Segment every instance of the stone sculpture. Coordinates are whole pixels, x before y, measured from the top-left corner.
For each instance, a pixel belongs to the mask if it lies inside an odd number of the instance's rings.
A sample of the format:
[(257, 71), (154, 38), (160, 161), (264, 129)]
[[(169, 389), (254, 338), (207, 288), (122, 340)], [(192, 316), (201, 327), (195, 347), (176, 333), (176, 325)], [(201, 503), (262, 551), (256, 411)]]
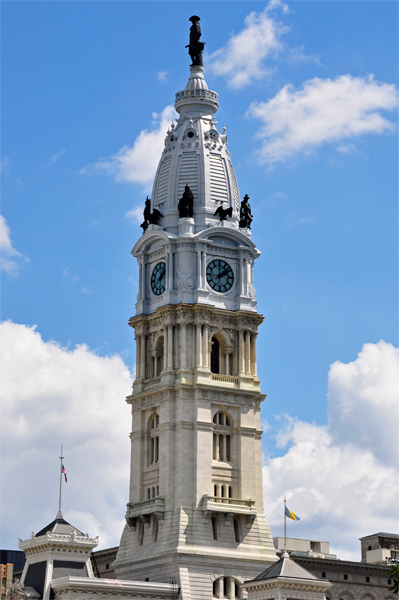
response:
[(186, 185), (184, 193), (178, 204), (179, 218), (191, 218), (193, 215), (193, 207), (194, 197), (192, 192), (187, 183)]
[(232, 207), (225, 209), (221, 206), (219, 206), (216, 211), (215, 210), (214, 216), (218, 216), (220, 217), (220, 221), (226, 220), (228, 216), (230, 219), (232, 216)]
[(202, 53), (204, 49), (205, 43), (200, 41), (201, 33), (201, 29), (199, 23), (200, 17), (194, 15), (189, 19), (192, 23), (190, 30), (190, 38), (189, 45), (185, 47), (188, 48), (188, 52), (191, 58), (192, 62), (192, 66), (203, 66), (202, 57)]
[(251, 210), (250, 205), (248, 201), (250, 197), (246, 194), (243, 199), (241, 203), (240, 212), (240, 216), (239, 227), (242, 228), (250, 228), (253, 217), (251, 213)]
[(139, 226), (143, 228), (143, 233), (148, 229), (149, 224), (153, 224), (157, 225), (159, 220), (164, 216), (155, 208), (151, 213), (151, 200), (147, 197), (145, 203), (145, 208), (143, 212), (144, 222)]

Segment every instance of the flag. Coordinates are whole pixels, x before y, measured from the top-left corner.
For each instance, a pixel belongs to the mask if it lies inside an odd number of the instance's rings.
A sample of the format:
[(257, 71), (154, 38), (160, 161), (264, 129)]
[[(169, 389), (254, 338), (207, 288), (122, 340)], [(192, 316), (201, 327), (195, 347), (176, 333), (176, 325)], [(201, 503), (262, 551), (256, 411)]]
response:
[(65, 481), (66, 483), (67, 481), (67, 477), (65, 468), (63, 464), (62, 465), (62, 469), (61, 471), (63, 475), (64, 473)]
[(299, 521), (300, 519), (300, 517), (286, 507), (285, 510), (285, 515), (289, 518), (295, 521)]

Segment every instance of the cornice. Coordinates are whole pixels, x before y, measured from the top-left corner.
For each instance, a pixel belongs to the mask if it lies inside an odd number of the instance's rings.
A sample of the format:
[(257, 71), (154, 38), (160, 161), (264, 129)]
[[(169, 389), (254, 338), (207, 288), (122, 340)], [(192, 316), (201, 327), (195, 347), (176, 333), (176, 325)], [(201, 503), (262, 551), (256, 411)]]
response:
[(147, 331), (153, 327), (158, 327), (162, 325), (189, 324), (201, 325), (212, 323), (219, 323), (222, 325), (230, 325), (244, 329), (253, 328), (256, 334), (257, 327), (262, 323), (264, 319), (263, 315), (242, 310), (236, 311), (232, 311), (201, 304), (191, 304), (181, 303), (177, 305), (169, 305), (158, 308), (155, 312), (149, 315), (137, 315), (129, 319), (129, 325), (134, 328), (137, 332)]

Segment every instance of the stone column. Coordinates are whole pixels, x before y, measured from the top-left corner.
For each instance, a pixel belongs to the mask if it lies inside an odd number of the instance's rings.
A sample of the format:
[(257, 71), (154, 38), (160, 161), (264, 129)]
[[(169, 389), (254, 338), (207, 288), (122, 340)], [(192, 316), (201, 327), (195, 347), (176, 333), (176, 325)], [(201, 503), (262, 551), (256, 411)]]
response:
[(168, 325), (168, 369), (173, 369), (173, 325)]
[(53, 558), (49, 558), (49, 560), (47, 561), (45, 577), (43, 593), (43, 600), (49, 600), (51, 590), (50, 583), (53, 577)]
[(244, 374), (245, 370), (244, 348), (244, 332), (240, 329), (238, 333), (239, 337), (238, 352), (239, 361), (238, 370), (239, 374)]
[(251, 336), (251, 340), (252, 360), (252, 375), (257, 378), (257, 363), (256, 346), (256, 342), (257, 334), (252, 332)]
[(245, 372), (248, 374), (252, 373), (251, 372), (251, 355), (250, 336), (250, 332), (246, 330), (245, 335), (245, 359), (246, 357), (245, 364)]
[(168, 329), (166, 325), (164, 328), (164, 337), (163, 356), (163, 371), (166, 371), (168, 368)]
[(247, 260), (245, 257), (243, 260), (243, 292), (245, 296), (247, 295), (248, 291), (248, 285), (247, 273), (248, 275), (247, 268)]
[(136, 380), (139, 379), (140, 375), (140, 336), (136, 333), (135, 332), (136, 344)]
[(201, 254), (201, 267), (202, 275), (203, 289), (206, 289), (206, 251), (202, 251)]
[(209, 328), (207, 324), (204, 325), (203, 344), (203, 365), (205, 369), (209, 370), (209, 342), (208, 338), (209, 336)]
[(146, 336), (143, 332), (140, 337), (140, 377), (145, 380), (146, 374)]
[(168, 289), (169, 291), (173, 291), (173, 252), (170, 252), (169, 254), (168, 269)]
[(202, 365), (201, 348), (201, 329), (202, 325), (198, 324), (196, 326), (196, 367), (197, 369), (201, 369)]
[(146, 271), (144, 257), (141, 259), (140, 270), (141, 275), (140, 284), (140, 298), (142, 301), (146, 299), (145, 296), (145, 277)]
[(201, 251), (197, 249), (196, 254), (196, 259), (197, 279), (197, 287), (198, 289), (202, 289), (202, 285), (201, 268)]
[(242, 256), (240, 256), (239, 261), (240, 266), (239, 271), (239, 275), (240, 293), (242, 295), (244, 295), (244, 260)]
[(228, 578), (227, 576), (227, 596), (229, 599), (230, 600), (235, 600), (235, 581), (234, 577), (229, 576)]
[(223, 599), (224, 597), (224, 577), (219, 577), (216, 581), (216, 597), (220, 599)]
[(180, 327), (181, 331), (181, 368), (184, 369), (187, 367), (186, 355), (187, 341), (187, 327), (186, 323), (182, 323)]

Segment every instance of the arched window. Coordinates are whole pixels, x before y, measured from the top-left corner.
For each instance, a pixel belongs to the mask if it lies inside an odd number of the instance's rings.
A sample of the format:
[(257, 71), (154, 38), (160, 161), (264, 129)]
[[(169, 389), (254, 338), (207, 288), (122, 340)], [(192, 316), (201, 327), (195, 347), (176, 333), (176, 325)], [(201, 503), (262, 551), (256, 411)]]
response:
[(232, 439), (231, 430), (233, 425), (231, 417), (226, 413), (220, 410), (213, 418), (214, 427), (213, 440), (213, 459), (216, 460), (226, 462), (232, 462)]
[(153, 357), (153, 361), (154, 361), (153, 365), (154, 377), (160, 376), (163, 369), (164, 346), (164, 337), (160, 336), (157, 341), (155, 350), (155, 354)]
[[(150, 417), (149, 422), (149, 464), (154, 464), (159, 462), (159, 415), (155, 413)], [(153, 498), (155, 495), (155, 491), (153, 487)]]
[(219, 341), (214, 337), (212, 337), (211, 342), (211, 372), (217, 374), (221, 371), (219, 369), (220, 363), (220, 348)]

